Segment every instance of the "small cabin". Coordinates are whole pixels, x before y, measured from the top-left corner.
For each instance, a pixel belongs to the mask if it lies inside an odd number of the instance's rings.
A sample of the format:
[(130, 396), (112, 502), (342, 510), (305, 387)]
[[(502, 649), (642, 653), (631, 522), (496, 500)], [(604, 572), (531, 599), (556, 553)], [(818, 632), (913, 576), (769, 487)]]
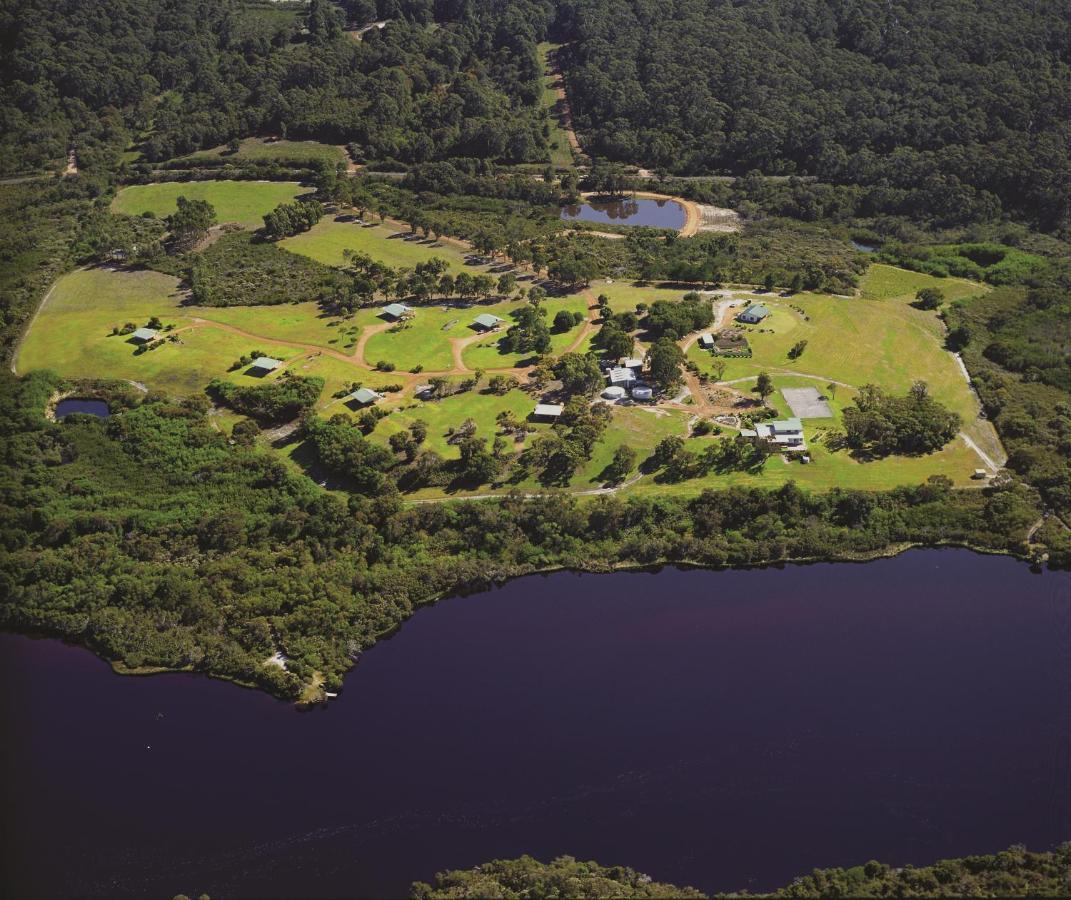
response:
[(472, 326), (474, 329), (485, 332), (497, 330), (503, 324), (505, 320), (497, 316), (488, 313), (484, 313), (475, 317)]
[(279, 368), (282, 364), (281, 360), (265, 357), (259, 357), (252, 362), (250, 368), (251, 372), (256, 375), (264, 375)]
[(561, 415), (564, 407), (560, 404), (541, 403), (537, 404), (532, 414), (533, 419), (539, 421), (552, 422), (557, 420)]
[(157, 338), (158, 332), (154, 329), (146, 327), (136, 329), (132, 334), (131, 338), (134, 342), (142, 344), (149, 343)]
[(398, 321), (406, 319), (410, 317), (414, 314), (414, 309), (403, 303), (391, 303), (383, 308), (379, 315), (383, 318), (392, 321)]
[(709, 333), (701, 334), (698, 340), (699, 346), (704, 349), (711, 350), (715, 347), (715, 339), (713, 335)]
[(770, 314), (770, 310), (765, 306), (761, 304), (752, 304), (736, 317), (740, 321), (749, 324), (757, 324), (762, 322)]
[(372, 405), (384, 396), (373, 390), (363, 387), (348, 395), (345, 402), (350, 403), (358, 407), (366, 407)]

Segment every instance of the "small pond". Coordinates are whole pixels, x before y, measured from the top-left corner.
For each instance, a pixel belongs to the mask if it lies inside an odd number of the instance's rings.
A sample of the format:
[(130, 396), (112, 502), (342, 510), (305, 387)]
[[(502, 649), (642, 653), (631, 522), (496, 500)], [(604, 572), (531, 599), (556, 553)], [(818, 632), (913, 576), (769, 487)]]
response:
[(579, 220), (607, 224), (654, 227), (658, 228), (679, 229), (685, 224), (686, 217), (684, 208), (676, 200), (640, 199), (631, 198), (616, 200), (589, 200), (581, 204), (562, 207), (561, 217), (565, 220)]
[(102, 418), (107, 418), (111, 415), (107, 402), (96, 399), (83, 399), (69, 398), (59, 401), (56, 407), (55, 413), (56, 419), (61, 419), (73, 413), (80, 413), (92, 415)]

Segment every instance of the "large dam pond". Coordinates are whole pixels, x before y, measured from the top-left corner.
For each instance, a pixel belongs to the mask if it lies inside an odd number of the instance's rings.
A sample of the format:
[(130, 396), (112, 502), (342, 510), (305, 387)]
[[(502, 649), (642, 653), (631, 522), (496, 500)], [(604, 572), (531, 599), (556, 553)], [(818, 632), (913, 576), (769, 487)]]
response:
[(579, 204), (562, 207), (561, 218), (567, 221), (580, 220), (605, 224), (655, 227), (678, 230), (684, 226), (686, 219), (684, 207), (675, 200), (627, 198), (623, 199), (592, 199)]
[(328, 707), (305, 713), (253, 691), (192, 675), (119, 677), (89, 652), (46, 639), (0, 635), (0, 786), (0, 894), (16, 897), (279, 897), (398, 896), (438, 871), (527, 852), (544, 859), (563, 853), (638, 868), (656, 878), (713, 891), (770, 889), (816, 867), (859, 864), (874, 857), (894, 865), (999, 849), (1019, 841), (1039, 850), (1071, 837), (1071, 575), (1031, 573), (1023, 563), (956, 550), (919, 550), (866, 565), (818, 565), (723, 572), (665, 569), (658, 573), (529, 576), (490, 592), (448, 600), (417, 613), (396, 635), (367, 653)]

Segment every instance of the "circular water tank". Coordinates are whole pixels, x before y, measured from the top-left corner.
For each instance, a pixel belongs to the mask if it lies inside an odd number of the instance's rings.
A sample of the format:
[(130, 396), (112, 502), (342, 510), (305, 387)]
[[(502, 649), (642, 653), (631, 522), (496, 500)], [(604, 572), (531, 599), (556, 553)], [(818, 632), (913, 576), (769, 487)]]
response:
[(653, 389), (647, 386), (638, 386), (631, 389), (631, 394), (634, 399), (641, 400), (650, 400), (653, 396)]
[(603, 391), (601, 395), (604, 399), (615, 400), (620, 399), (626, 396), (626, 392), (624, 388), (619, 386), (610, 386)]

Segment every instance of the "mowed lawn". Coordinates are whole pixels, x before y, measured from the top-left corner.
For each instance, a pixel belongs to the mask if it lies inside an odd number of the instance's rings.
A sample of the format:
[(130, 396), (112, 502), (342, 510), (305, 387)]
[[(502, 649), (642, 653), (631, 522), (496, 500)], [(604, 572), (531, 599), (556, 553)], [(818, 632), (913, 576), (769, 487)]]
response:
[[(790, 298), (765, 300), (772, 314), (758, 326), (743, 326), (754, 355), (749, 359), (727, 359), (723, 381), (756, 376), (759, 372), (816, 375), (819, 388), (832, 379), (857, 388), (872, 382), (893, 393), (905, 393), (915, 380), (927, 381), (932, 395), (969, 420), (977, 416), (977, 404), (953, 356), (942, 346), (942, 327), (935, 313), (916, 310), (903, 300), (890, 299), (881, 301), (807, 294), (800, 294)], [(711, 372), (714, 356), (694, 344), (688, 355), (703, 371)], [(789, 359), (789, 350), (799, 341), (807, 340), (805, 351), (796, 359)]]
[(218, 223), (237, 222), (247, 228), (260, 228), (263, 224), (263, 216), (282, 203), (292, 202), (298, 196), (309, 193), (310, 189), (295, 182), (219, 181), (174, 182), (128, 186), (119, 191), (112, 203), (112, 211), (135, 216), (149, 211), (162, 218), (176, 211), (178, 197), (206, 200), (214, 206)]
[[(155, 389), (184, 394), (200, 392), (213, 377), (224, 376), (232, 363), (255, 348), (258, 342), (209, 326), (195, 327), (193, 320), (200, 310), (179, 305), (182, 298), (176, 278), (150, 271), (129, 272), (97, 268), (74, 271), (60, 279), (23, 342), (16, 362), (19, 372), (48, 368), (68, 378), (117, 378), (140, 382)], [(128, 335), (111, 335), (112, 328), (121, 328), (128, 323), (143, 327), (153, 315), (159, 317), (165, 326), (172, 325), (178, 342), (167, 341), (156, 349), (137, 355)], [(261, 343), (259, 348), (284, 361), (297, 355), (298, 349), (281, 342)]]
[(279, 245), (292, 252), (302, 254), (324, 264), (341, 267), (348, 265), (344, 251), (348, 250), (367, 254), (380, 262), (395, 268), (407, 267), (412, 268), (437, 256), (445, 261), (454, 275), (464, 271), (474, 274), (486, 271), (486, 267), (465, 266), (463, 253), (456, 246), (446, 243), (404, 239), (410, 233), (388, 225), (362, 225), (356, 222), (339, 222), (332, 216), (327, 216), (309, 231), (281, 241)]

